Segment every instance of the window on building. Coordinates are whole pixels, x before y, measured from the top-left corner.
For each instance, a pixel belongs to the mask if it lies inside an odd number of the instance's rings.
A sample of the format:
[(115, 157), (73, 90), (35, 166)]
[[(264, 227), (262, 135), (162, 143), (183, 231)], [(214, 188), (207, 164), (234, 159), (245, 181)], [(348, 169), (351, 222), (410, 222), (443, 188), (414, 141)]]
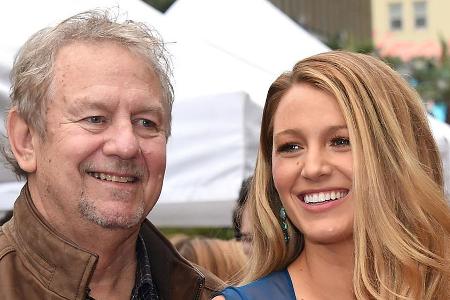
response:
[(423, 29), (427, 27), (427, 17), (426, 10), (427, 6), (425, 1), (418, 1), (414, 3), (415, 28), (418, 29)]
[(402, 3), (392, 3), (390, 4), (389, 5), (389, 14), (390, 30), (395, 31), (402, 30), (403, 23), (402, 16)]

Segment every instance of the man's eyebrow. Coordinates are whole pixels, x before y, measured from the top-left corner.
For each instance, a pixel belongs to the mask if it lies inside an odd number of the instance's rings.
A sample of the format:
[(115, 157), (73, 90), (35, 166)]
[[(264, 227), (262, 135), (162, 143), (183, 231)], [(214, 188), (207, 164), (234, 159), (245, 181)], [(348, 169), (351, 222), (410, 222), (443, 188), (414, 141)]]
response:
[(81, 97), (83, 98), (78, 98), (73, 100), (68, 106), (68, 111), (72, 113), (78, 113), (86, 109), (101, 110), (109, 110), (110, 106), (107, 102), (103, 101), (95, 101), (86, 97)]
[(162, 105), (144, 105), (140, 111), (142, 113), (163, 113), (163, 109)]
[[(81, 97), (83, 98), (74, 99), (71, 104), (68, 105), (68, 111), (72, 113), (78, 113), (84, 110), (90, 110), (111, 111), (111, 106), (108, 101), (97, 101), (93, 99), (90, 99), (86, 97)], [(163, 114), (163, 109), (162, 104), (150, 104), (146, 105), (142, 105), (139, 109), (139, 113), (152, 113)]]

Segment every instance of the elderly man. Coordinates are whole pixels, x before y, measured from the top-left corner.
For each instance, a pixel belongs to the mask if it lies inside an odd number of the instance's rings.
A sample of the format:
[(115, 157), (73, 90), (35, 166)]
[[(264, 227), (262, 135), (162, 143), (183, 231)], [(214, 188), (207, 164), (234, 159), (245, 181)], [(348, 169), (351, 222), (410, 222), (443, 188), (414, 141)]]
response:
[(105, 12), (93, 11), (73, 16), (55, 27), (42, 30), (29, 39), (19, 52), (12, 71), (12, 106), (8, 114), (7, 129), (11, 152), (7, 158), (18, 175), (26, 177), (27, 182), (15, 204), (13, 218), (0, 229), (0, 299), (207, 299), (210, 293), (220, 288), (219, 282), (181, 258), (164, 237), (146, 220), (146, 216), (155, 204), (160, 194), (166, 165), (166, 143), (169, 136), (173, 93), (168, 74), (170, 70), (163, 43), (143, 24), (128, 21), (120, 23)]

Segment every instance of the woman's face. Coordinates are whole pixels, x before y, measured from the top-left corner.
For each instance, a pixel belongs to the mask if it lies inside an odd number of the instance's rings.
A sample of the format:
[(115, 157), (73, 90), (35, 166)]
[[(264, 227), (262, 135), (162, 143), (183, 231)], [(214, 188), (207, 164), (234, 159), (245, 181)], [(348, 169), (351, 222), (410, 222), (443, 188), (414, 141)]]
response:
[(306, 243), (314, 243), (327, 244), (352, 239), (353, 223), (352, 178), (352, 154), (347, 126), (336, 99), (332, 96), (307, 84), (296, 84), (283, 96), (274, 116), (274, 127), (272, 161), (272, 173), (275, 185), (290, 220), (304, 235)]

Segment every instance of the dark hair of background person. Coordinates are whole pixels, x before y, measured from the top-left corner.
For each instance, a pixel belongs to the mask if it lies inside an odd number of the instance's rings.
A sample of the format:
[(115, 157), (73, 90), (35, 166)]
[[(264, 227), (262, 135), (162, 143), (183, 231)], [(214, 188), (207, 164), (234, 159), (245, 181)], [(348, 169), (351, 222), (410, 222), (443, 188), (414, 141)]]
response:
[(6, 212), (6, 216), (5, 214), (1, 219), (0, 217), (0, 226), (1, 226), (7, 222), (11, 219), (13, 215), (13, 211), (11, 210), (10, 210)]
[(249, 187), (252, 180), (252, 176), (251, 176), (244, 180), (243, 180), (235, 208), (233, 209), (232, 218), (233, 227), (235, 239), (239, 241), (241, 239), (242, 235), (241, 231), (242, 217), (244, 207), (247, 201), (247, 196), (249, 191)]

